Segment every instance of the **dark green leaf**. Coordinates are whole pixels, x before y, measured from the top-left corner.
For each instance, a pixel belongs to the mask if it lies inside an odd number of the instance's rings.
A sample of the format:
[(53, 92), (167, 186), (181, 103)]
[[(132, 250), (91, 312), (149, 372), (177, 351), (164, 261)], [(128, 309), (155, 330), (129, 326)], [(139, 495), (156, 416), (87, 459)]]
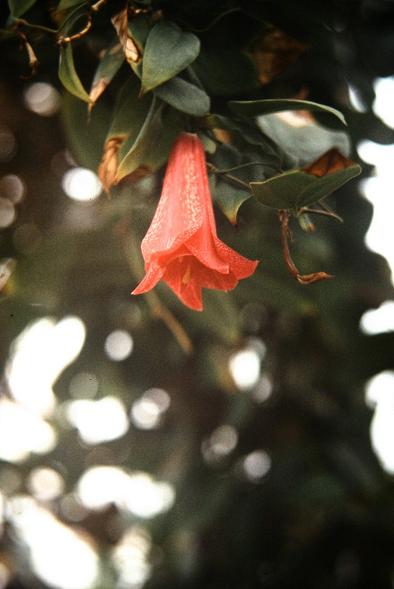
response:
[(88, 121), (86, 113), (86, 105), (78, 99), (67, 92), (62, 101), (62, 121), (66, 133), (67, 143), (75, 160), (81, 165), (96, 172), (102, 156), (102, 148), (111, 118), (111, 113), (104, 101), (100, 101), (96, 106)]
[(255, 90), (259, 85), (255, 67), (251, 59), (245, 54), (239, 51), (238, 47), (216, 46), (208, 49), (202, 48), (201, 52), (193, 65), (196, 74), (210, 95), (212, 94), (220, 96), (237, 95)]
[(98, 66), (94, 77), (89, 95), (92, 105), (95, 103), (115, 76), (124, 61), (124, 54), (121, 46), (118, 43), (109, 47), (105, 52)]
[(17, 18), (21, 16), (35, 4), (36, 0), (8, 0), (9, 9), (12, 17)]
[(184, 32), (175, 25), (169, 22), (163, 21), (159, 21), (150, 32), (146, 42), (143, 58), (142, 73), (142, 92), (145, 93), (162, 84), (176, 75), (194, 61), (198, 55), (200, 50), (200, 42), (198, 38), (191, 33)]
[(119, 165), (116, 181), (118, 182), (124, 177), (140, 169), (144, 175), (149, 174), (159, 169), (167, 160), (171, 148), (177, 136), (182, 130), (183, 119), (178, 112), (172, 109), (165, 112), (165, 108), (162, 104), (154, 110), (154, 100), (151, 107), (143, 127), (133, 146), (128, 152)]
[(262, 99), (264, 100), (248, 101), (230, 101), (229, 104), (230, 109), (235, 113), (239, 115), (251, 117), (285, 111), (294, 110), (302, 110), (323, 112), (335, 116), (343, 125), (347, 125), (345, 119), (342, 113), (331, 107), (319, 104), (311, 101), (291, 99)]
[(64, 86), (70, 93), (84, 101), (89, 103), (90, 99), (79, 78), (75, 68), (71, 43), (67, 43), (66, 45), (61, 47), (60, 51), (59, 74), (59, 78)]
[(203, 116), (210, 110), (210, 98), (204, 91), (179, 77), (175, 77), (155, 89), (155, 94), (160, 98), (178, 110), (185, 113), (195, 116)]
[(354, 164), (344, 169), (321, 177), (318, 177), (300, 170), (292, 170), (260, 182), (251, 182), (250, 184), (253, 194), (258, 201), (266, 206), (278, 209), (297, 209), (297, 208), (310, 205), (324, 198), (339, 188), (348, 181), (360, 174), (361, 170), (359, 164)]
[[(214, 174), (211, 183), (214, 199), (231, 224), (236, 225), (238, 211), (243, 202), (247, 201), (251, 196), (250, 191), (239, 186), (220, 174)], [(217, 150), (213, 158), (214, 165), (218, 170), (232, 168), (242, 163), (242, 154), (231, 145), (221, 145)], [(232, 173), (233, 176), (238, 177), (242, 176), (242, 170)]]

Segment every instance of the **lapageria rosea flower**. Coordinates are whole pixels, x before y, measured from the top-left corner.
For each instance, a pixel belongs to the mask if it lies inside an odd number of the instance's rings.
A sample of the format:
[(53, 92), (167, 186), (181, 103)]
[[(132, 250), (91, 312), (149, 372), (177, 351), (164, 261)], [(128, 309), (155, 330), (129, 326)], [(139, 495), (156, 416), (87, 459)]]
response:
[(167, 283), (184, 304), (195, 310), (203, 310), (201, 288), (229, 291), (237, 285), (239, 280), (249, 277), (255, 270), (258, 262), (245, 258), (222, 242), (217, 235), (215, 220), (206, 167), (204, 147), (196, 134), (182, 133), (178, 137), (171, 151), (164, 179), (162, 193), (154, 217), (141, 245), (145, 265), (146, 275), (131, 294), (141, 294), (150, 290), (161, 280)]

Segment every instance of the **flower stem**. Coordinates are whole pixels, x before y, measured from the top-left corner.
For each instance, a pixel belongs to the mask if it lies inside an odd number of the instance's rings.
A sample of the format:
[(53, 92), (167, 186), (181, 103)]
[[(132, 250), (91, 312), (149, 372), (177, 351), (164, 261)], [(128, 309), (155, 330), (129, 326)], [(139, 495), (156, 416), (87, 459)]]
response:
[(298, 214), (302, 214), (307, 213), (312, 214), (316, 214), (332, 218), (342, 223), (344, 222), (342, 218), (333, 211), (331, 210), (325, 210), (317, 209), (306, 207), (301, 207), (303, 208), (299, 209)]
[[(187, 333), (181, 324), (172, 313), (161, 301), (156, 292), (146, 292), (145, 296), (152, 316), (162, 320), (174, 337), (185, 354), (190, 355), (193, 350), (193, 345), (191, 340)], [(126, 259), (133, 276), (140, 277), (143, 272), (142, 264), (136, 254), (137, 248), (133, 238), (130, 235), (130, 228), (127, 223), (120, 223), (117, 228), (117, 233), (120, 237)]]
[(309, 274), (301, 274), (295, 264), (291, 256), (289, 244), (289, 239), (290, 233), (289, 226), (290, 214), (288, 210), (284, 209), (280, 209), (278, 212), (279, 219), (281, 226), (281, 236), (283, 256), (287, 267), (290, 272), (297, 280), (301, 284), (310, 284), (325, 279), (333, 278), (333, 276), (324, 272), (317, 272)]
[(207, 166), (209, 170), (213, 173), (223, 175), (224, 178), (250, 192), (250, 189), (249, 184), (234, 176), (227, 173), (227, 171), (223, 171), (217, 168), (212, 164), (207, 162)]

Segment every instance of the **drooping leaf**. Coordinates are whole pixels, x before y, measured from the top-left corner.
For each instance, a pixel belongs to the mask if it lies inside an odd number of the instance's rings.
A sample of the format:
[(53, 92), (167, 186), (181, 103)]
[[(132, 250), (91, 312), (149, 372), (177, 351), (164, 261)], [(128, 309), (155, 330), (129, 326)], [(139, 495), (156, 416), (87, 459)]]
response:
[(145, 124), (132, 149), (128, 151), (127, 155), (121, 160), (116, 178), (116, 183), (128, 175), (133, 181), (152, 173), (159, 169), (167, 160), (171, 148), (177, 136), (183, 129), (183, 117), (176, 111), (162, 104), (153, 110), (154, 101), (152, 105), (148, 116), (150, 117), (149, 124)]
[(258, 201), (266, 206), (278, 209), (296, 209), (310, 205), (324, 198), (361, 173), (361, 166), (344, 157), (335, 150), (331, 150), (307, 168), (299, 170), (291, 170), (261, 182), (251, 182), (250, 186), (254, 196)]
[(118, 43), (109, 47), (105, 52), (97, 68), (89, 94), (90, 102), (89, 109), (91, 109), (110, 83), (120, 68), (124, 60), (124, 54), (121, 45)]
[(112, 123), (108, 132), (104, 146), (102, 161), (99, 170), (99, 175), (105, 189), (108, 191), (116, 181), (119, 164), (133, 147), (145, 126), (146, 128), (153, 99), (153, 96), (139, 97), (139, 83), (135, 77), (123, 86), (113, 113)]
[(342, 113), (331, 107), (310, 101), (294, 99), (262, 99), (264, 100), (246, 101), (229, 101), (229, 108), (236, 114), (244, 116), (251, 117), (285, 111), (294, 110), (302, 110), (322, 112), (332, 115), (344, 125), (346, 125), (345, 119)]
[(175, 76), (195, 60), (199, 53), (200, 49), (200, 40), (192, 33), (184, 32), (171, 22), (164, 21), (160, 21), (153, 27), (148, 36), (145, 47), (142, 68), (142, 93), (145, 93), (162, 84)]
[(60, 48), (59, 78), (64, 86), (70, 93), (84, 101), (89, 103), (90, 99), (80, 80), (75, 68), (71, 43), (68, 43)]
[(124, 52), (125, 57), (128, 63), (134, 66), (136, 64), (141, 60), (141, 53), (138, 47), (131, 36), (128, 31), (128, 14), (127, 7), (113, 17), (112, 20), (113, 25), (117, 33)]
[(196, 86), (179, 77), (174, 77), (155, 89), (155, 94), (160, 98), (181, 112), (195, 116), (203, 116), (209, 112), (210, 106), (210, 98), (205, 92)]
[(8, 4), (10, 12), (12, 17), (17, 18), (21, 16), (35, 4), (36, 0), (8, 0)]
[(62, 121), (66, 133), (67, 143), (71, 151), (73, 157), (79, 164), (96, 172), (102, 156), (102, 147), (104, 143), (110, 122), (112, 113), (104, 101), (98, 102), (88, 121), (86, 110), (86, 104), (67, 92), (62, 101)]

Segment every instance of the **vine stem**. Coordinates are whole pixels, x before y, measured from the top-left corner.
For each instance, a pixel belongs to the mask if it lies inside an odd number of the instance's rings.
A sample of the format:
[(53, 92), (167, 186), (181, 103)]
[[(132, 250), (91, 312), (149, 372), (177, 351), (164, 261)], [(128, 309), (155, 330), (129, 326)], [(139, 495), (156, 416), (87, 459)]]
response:
[(208, 170), (216, 174), (219, 174), (224, 176), (224, 178), (239, 186), (248, 191), (250, 191), (250, 189), (249, 184), (234, 176), (227, 173), (227, 171), (223, 171), (217, 168), (212, 164), (208, 162), (207, 163)]
[(288, 210), (284, 209), (280, 209), (278, 212), (279, 219), (281, 227), (281, 238), (283, 255), (287, 267), (290, 272), (296, 279), (299, 283), (304, 285), (313, 283), (321, 280), (333, 278), (333, 276), (324, 272), (318, 272), (307, 274), (301, 274), (295, 264), (291, 256), (289, 244), (290, 231), (289, 228), (290, 214)]

